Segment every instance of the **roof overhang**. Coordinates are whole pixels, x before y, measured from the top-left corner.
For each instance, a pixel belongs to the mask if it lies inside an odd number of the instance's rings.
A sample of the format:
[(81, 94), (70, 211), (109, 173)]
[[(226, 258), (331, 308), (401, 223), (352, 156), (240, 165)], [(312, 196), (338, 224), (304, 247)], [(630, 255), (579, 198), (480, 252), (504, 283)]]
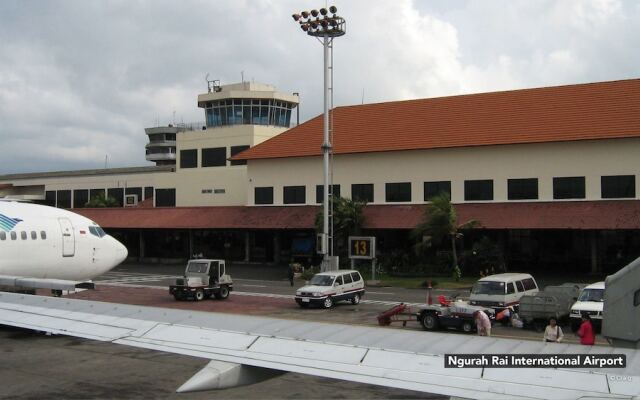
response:
[[(322, 209), (318, 206), (228, 206), (222, 207), (131, 208), (77, 209), (75, 211), (93, 220), (105, 228), (134, 229), (245, 229), (249, 230), (266, 229), (280, 230), (287, 229), (314, 230), (316, 214)], [(468, 203), (455, 205), (459, 224), (475, 219), (483, 229), (532, 229), (619, 230), (640, 229), (640, 200), (613, 200), (607, 201), (522, 202), (508, 203)], [(423, 216), (425, 205), (367, 205), (364, 210), (364, 229), (413, 229)]]

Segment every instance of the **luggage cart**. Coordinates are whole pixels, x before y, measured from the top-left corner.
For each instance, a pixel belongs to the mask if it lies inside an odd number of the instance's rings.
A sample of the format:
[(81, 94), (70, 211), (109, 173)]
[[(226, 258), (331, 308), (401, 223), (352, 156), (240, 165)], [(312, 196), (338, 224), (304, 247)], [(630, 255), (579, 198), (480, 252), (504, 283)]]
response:
[(384, 326), (388, 326), (394, 323), (398, 322), (402, 322), (402, 326), (405, 328), (407, 321), (416, 321), (415, 311), (411, 310), (411, 308), (403, 303), (400, 303), (392, 308), (379, 314), (377, 318), (379, 325)]

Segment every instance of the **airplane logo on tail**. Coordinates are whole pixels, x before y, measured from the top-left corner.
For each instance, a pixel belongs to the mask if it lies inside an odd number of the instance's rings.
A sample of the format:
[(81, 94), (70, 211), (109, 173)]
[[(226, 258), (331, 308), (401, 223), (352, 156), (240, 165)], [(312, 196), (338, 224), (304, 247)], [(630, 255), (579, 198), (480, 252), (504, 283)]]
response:
[(0, 214), (0, 230), (7, 232), (11, 231), (18, 223), (23, 221), (23, 220), (15, 218), (11, 218), (6, 216), (2, 214)]

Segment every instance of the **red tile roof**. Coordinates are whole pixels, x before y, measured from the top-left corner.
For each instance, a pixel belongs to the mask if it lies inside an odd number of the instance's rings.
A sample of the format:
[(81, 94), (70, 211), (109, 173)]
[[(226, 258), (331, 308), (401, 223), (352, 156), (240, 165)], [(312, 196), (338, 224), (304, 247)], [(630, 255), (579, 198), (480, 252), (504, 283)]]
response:
[[(339, 107), (333, 111), (334, 126), (333, 145), (336, 154), (478, 146), (640, 137), (640, 79), (476, 94)], [(323, 132), (322, 114), (275, 137), (232, 157), (233, 160), (313, 156), (320, 155)]]
[[(315, 217), (320, 208), (316, 206), (260, 207), (229, 206), (225, 207), (133, 208), (79, 209), (73, 210), (91, 219), (106, 228), (163, 229), (314, 229)], [(622, 201), (530, 202), (506, 203), (460, 204), (456, 205), (459, 222), (463, 223), (471, 219), (478, 220), (485, 229), (640, 229), (640, 201), (636, 200)], [(422, 217), (424, 205), (370, 205), (364, 208), (364, 229), (412, 229)]]
[[(556, 202), (479, 203), (459, 204), (455, 206), (459, 223), (464, 223), (472, 219), (479, 221), (483, 229), (575, 229), (579, 230), (598, 229), (608, 230), (615, 229), (640, 229), (640, 201), (634, 200), (626, 201), (590, 201)], [(410, 205), (406, 206), (390, 205), (388, 206), (366, 206), (365, 211), (365, 229), (412, 229), (423, 215), (424, 205)]]
[(308, 229), (313, 228), (317, 207), (313, 206), (287, 207), (261, 207), (225, 206), (219, 207), (133, 208), (98, 208), (74, 209), (74, 211), (91, 219), (103, 227), (110, 228), (172, 229)]

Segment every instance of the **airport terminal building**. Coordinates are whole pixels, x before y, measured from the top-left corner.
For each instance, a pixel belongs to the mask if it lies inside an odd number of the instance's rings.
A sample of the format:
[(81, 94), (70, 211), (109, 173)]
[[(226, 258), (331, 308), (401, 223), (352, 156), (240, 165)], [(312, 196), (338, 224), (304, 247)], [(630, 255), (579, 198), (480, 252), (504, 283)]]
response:
[[(486, 234), (502, 247), (509, 268), (523, 270), (613, 272), (640, 255), (640, 203), (637, 190), (640, 168), (640, 79), (337, 107), (333, 112), (333, 193), (366, 202), (364, 232), (378, 237), (378, 253), (410, 249), (409, 233), (420, 220), (429, 197), (443, 191), (450, 194), (461, 223), (473, 218), (482, 224), (467, 234), (461, 246), (470, 246), (473, 240)], [(292, 258), (312, 259), (315, 246), (315, 218), (322, 202), (322, 115), (290, 128), (292, 114), (298, 103), (298, 96), (278, 92), (268, 84), (244, 83), (212, 87), (198, 98), (198, 106), (205, 111), (205, 123), (147, 128), (146, 158), (157, 166), (5, 175), (0, 177), (0, 195), (37, 201), (73, 210), (95, 221), (127, 244), (131, 256), (143, 260), (180, 259), (195, 253), (241, 261), (285, 263)], [(84, 208), (88, 200), (102, 194), (115, 198), (122, 207)]]

